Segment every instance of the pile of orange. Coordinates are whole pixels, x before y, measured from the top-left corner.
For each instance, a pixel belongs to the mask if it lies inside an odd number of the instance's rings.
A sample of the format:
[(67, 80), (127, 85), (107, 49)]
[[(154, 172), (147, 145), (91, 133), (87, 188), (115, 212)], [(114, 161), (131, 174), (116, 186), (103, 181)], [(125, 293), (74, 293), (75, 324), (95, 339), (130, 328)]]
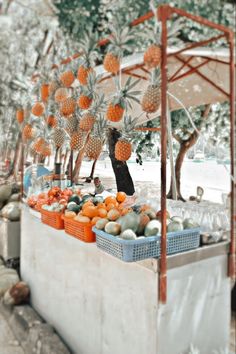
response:
[[(74, 219), (81, 222), (86, 223), (90, 222), (94, 226), (99, 219), (106, 219), (110, 221), (116, 221), (119, 217), (124, 215), (131, 211), (125, 207), (124, 209), (123, 204), (126, 199), (126, 194), (123, 192), (118, 192), (116, 196), (110, 196), (105, 199), (104, 202), (99, 203), (96, 205), (90, 200), (84, 203), (82, 209)], [(73, 217), (73, 212), (66, 213), (66, 217)]]

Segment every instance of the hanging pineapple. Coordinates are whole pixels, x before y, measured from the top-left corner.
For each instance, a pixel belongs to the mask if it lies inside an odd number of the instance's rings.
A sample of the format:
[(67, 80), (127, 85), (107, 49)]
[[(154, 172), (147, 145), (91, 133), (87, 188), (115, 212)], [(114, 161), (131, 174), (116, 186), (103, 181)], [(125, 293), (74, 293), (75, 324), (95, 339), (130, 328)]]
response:
[(52, 155), (52, 149), (49, 143), (45, 141), (45, 144), (42, 146), (41, 151), (41, 155), (44, 157), (48, 157)]
[(24, 120), (24, 111), (22, 107), (18, 107), (16, 111), (16, 118), (19, 124), (21, 124)]
[(123, 115), (126, 109), (131, 108), (132, 108), (131, 102), (132, 100), (138, 103), (139, 103), (139, 101), (137, 97), (140, 93), (140, 91), (131, 91), (134, 87), (140, 80), (137, 80), (133, 82), (131, 82), (131, 77), (129, 77), (123, 89), (120, 89), (113, 98), (109, 104), (107, 108), (106, 115), (107, 120), (114, 122), (119, 122), (123, 117)]
[(100, 117), (100, 119), (96, 122), (96, 126), (94, 128), (93, 132), (89, 137), (89, 139), (86, 145), (85, 152), (85, 154), (89, 159), (94, 160), (98, 159), (102, 151), (102, 149), (104, 142), (104, 136), (106, 125), (106, 124), (105, 120)]
[(149, 84), (146, 90), (142, 99), (141, 104), (143, 111), (147, 113), (152, 113), (156, 112), (159, 108), (161, 103), (161, 97), (160, 84), (161, 86), (160, 79), (160, 70), (156, 68), (152, 74), (152, 77), (151, 84)]
[(109, 39), (110, 43), (107, 49), (107, 53), (104, 58), (103, 65), (105, 70), (113, 74), (117, 74), (120, 70), (121, 60), (123, 55), (125, 51), (129, 52), (132, 51), (132, 47), (133, 43), (132, 42), (135, 36), (134, 30), (129, 27), (124, 27), (119, 25), (119, 22), (114, 25), (110, 26), (111, 35)]
[(75, 112), (76, 106), (76, 102), (74, 98), (70, 97), (64, 100), (64, 101), (60, 103), (60, 114), (66, 117), (67, 117), (71, 115)]
[[(142, 34), (150, 40), (151, 38), (151, 42), (148, 47), (144, 54), (144, 64), (150, 69), (157, 68), (161, 63), (162, 51), (160, 43), (161, 43), (161, 22), (156, 21), (154, 28), (150, 29), (148, 29)], [(181, 18), (175, 20), (171, 23), (170, 21), (168, 24), (169, 28), (168, 29), (168, 45), (173, 46), (171, 45), (175, 45), (180, 41), (176, 38), (179, 34), (179, 30), (183, 27), (183, 23)]]
[(77, 130), (78, 126), (78, 119), (76, 115), (73, 115), (69, 117), (68, 118), (66, 121), (65, 129), (67, 133), (68, 133), (71, 137), (73, 133)]
[(115, 146), (115, 158), (120, 161), (124, 162), (128, 160), (131, 156), (132, 151), (131, 136), (131, 132), (137, 122), (137, 118), (136, 118), (132, 120), (130, 116), (125, 116), (124, 121), (124, 128), (122, 132), (121, 136)]
[(72, 150), (81, 150), (84, 146), (86, 137), (86, 133), (84, 131), (78, 130), (76, 132), (75, 130), (72, 134), (70, 142), (70, 146)]
[(34, 137), (34, 133), (33, 126), (30, 124), (25, 124), (25, 125), (22, 132), (22, 136), (24, 141), (26, 141), (32, 139)]
[(34, 142), (32, 146), (32, 150), (36, 153), (41, 153), (42, 147), (43, 147), (45, 143), (45, 139), (42, 137), (38, 137), (40, 138), (37, 138), (35, 142)]
[(45, 102), (43, 103), (47, 102), (49, 95), (49, 84), (45, 83), (44, 82), (41, 86), (41, 98), (42, 102)]
[(59, 75), (60, 82), (61, 80), (62, 85), (68, 88), (72, 85), (75, 79), (75, 78), (74, 74), (72, 70), (68, 70), (66, 71), (61, 73), (60, 77)]
[(56, 90), (54, 96), (55, 101), (58, 103), (60, 103), (66, 100), (69, 96), (69, 91), (68, 89), (63, 87), (63, 88), (61, 87), (57, 89)]
[(33, 105), (31, 110), (32, 114), (38, 117), (42, 116), (45, 110), (44, 104), (43, 103), (38, 101), (39, 102), (34, 103), (34, 105)]
[(93, 127), (95, 123), (96, 119), (95, 115), (92, 115), (94, 114), (87, 112), (89, 113), (85, 113), (82, 117), (79, 124), (79, 128), (84, 131), (89, 132)]
[(97, 42), (98, 40), (97, 35), (93, 34), (91, 29), (89, 31), (85, 33), (84, 38), (80, 43), (80, 46), (83, 52), (83, 54), (79, 59), (79, 67), (77, 73), (77, 78), (79, 81), (81, 85), (87, 85), (88, 81), (88, 74), (94, 71), (93, 69), (94, 63), (99, 57), (99, 55), (97, 51)]
[(97, 83), (100, 78), (100, 76), (96, 77), (96, 75), (94, 72), (90, 72), (88, 75), (87, 80), (87, 84), (86, 86), (82, 86), (81, 89), (80, 95), (77, 101), (78, 107), (81, 109), (88, 109), (91, 105), (94, 98), (96, 96), (95, 89)]
[(53, 134), (53, 140), (56, 147), (58, 148), (62, 147), (63, 143), (64, 144), (66, 136), (65, 130), (63, 129), (64, 128), (58, 127), (54, 129)]
[(144, 62), (147, 66), (149, 68), (155, 68), (159, 66), (161, 62), (161, 57), (162, 53), (161, 48), (160, 46), (156, 44), (151, 44), (147, 49), (144, 54)]
[(96, 121), (96, 119), (97, 115), (103, 111), (105, 107), (104, 94), (103, 94), (100, 96), (96, 94), (96, 100), (95, 98), (92, 106), (90, 110), (82, 115), (79, 125), (79, 128), (87, 132), (91, 131)]
[(48, 90), (49, 94), (49, 96), (52, 96), (55, 92), (60, 86), (60, 84), (58, 80), (54, 78), (49, 84)]
[(51, 128), (55, 128), (57, 125), (57, 120), (55, 116), (56, 115), (51, 114), (49, 116), (48, 114), (47, 121), (46, 119), (47, 125)]

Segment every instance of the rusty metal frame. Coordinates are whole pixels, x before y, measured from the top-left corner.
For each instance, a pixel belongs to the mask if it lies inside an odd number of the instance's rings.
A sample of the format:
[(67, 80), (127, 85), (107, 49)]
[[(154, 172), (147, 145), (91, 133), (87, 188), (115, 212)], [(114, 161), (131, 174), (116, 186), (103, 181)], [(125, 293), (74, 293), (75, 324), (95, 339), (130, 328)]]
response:
[[(230, 97), (230, 93), (227, 93), (226, 91), (216, 84), (211, 80), (203, 74), (198, 70), (197, 71), (197, 67), (193, 67), (190, 63), (186, 64), (191, 69), (188, 75), (187, 73), (183, 74), (182, 78), (189, 75), (193, 73), (195, 73), (210, 84), (216, 89), (220, 91), (222, 93), (228, 98)], [(175, 55), (176, 58), (183, 63), (187, 63), (186, 62), (183, 58), (178, 55)]]
[[(181, 9), (172, 7), (169, 5), (160, 5), (155, 14), (151, 11), (133, 21), (129, 26), (136, 26), (150, 19), (155, 15), (162, 23), (162, 34), (161, 38), (162, 54), (161, 73), (162, 77), (161, 90), (161, 204), (162, 224), (161, 247), (161, 251), (159, 279), (159, 301), (166, 304), (167, 298), (167, 264), (166, 241), (166, 164), (167, 142), (167, 134), (166, 130), (167, 122), (167, 85), (168, 81), (167, 74), (167, 57), (175, 56), (182, 63), (182, 67), (175, 72), (171, 79), (177, 81), (176, 77), (183, 67), (187, 66), (189, 69), (185, 75), (179, 75), (178, 79), (188, 76), (195, 73), (211, 84), (216, 89), (220, 91), (230, 100), (230, 125), (231, 123), (230, 138), (231, 170), (231, 177), (233, 177), (231, 183), (231, 222), (230, 245), (228, 268), (228, 276), (235, 277), (235, 247), (234, 224), (234, 133), (234, 116), (235, 112), (234, 103), (235, 90), (234, 83), (235, 68), (234, 61), (234, 36), (233, 31), (226, 27), (212, 22), (207, 19), (188, 13)], [(190, 64), (190, 59), (185, 60), (179, 55), (191, 49), (215, 42), (221, 38), (225, 38), (229, 44), (230, 50), (230, 62), (228, 63), (220, 60), (202, 56), (203, 58), (229, 65), (230, 75), (230, 82), (229, 93), (226, 92)], [(204, 25), (219, 31), (223, 33), (206, 40), (191, 44), (182, 49), (172, 53), (167, 54), (167, 21), (175, 14), (187, 18), (202, 25)], [(139, 68), (145, 72), (148, 71), (144, 68), (144, 64), (140, 64), (124, 70), (121, 72), (134, 76), (133, 70)], [(103, 46), (109, 43), (109, 37), (99, 41), (97, 46)], [(82, 54), (78, 53), (69, 58), (74, 59)], [(112, 75), (107, 75), (102, 81), (109, 79)], [(58, 64), (54, 67), (58, 68)], [(145, 129), (150, 131), (150, 128)]]
[[(175, 8), (168, 5), (162, 5), (158, 7), (157, 16), (162, 23), (162, 35), (161, 39), (162, 53), (162, 61), (161, 70), (162, 78), (161, 89), (162, 93), (161, 108), (161, 131), (162, 135), (161, 140), (161, 200), (162, 224), (161, 247), (160, 272), (159, 291), (159, 301), (162, 303), (166, 303), (167, 297), (166, 252), (166, 167), (166, 125), (167, 81), (168, 81), (166, 72), (167, 60), (167, 56), (171, 56), (174, 55), (176, 57), (191, 69), (194, 69), (194, 67), (182, 59), (179, 54), (187, 50), (216, 41), (221, 38), (226, 37), (230, 48), (230, 82), (229, 95), (217, 85), (195, 69), (195, 72), (210, 83), (217, 89), (224, 93), (230, 100), (230, 124), (231, 128), (230, 133), (231, 172), (231, 222), (230, 243), (230, 247), (228, 263), (228, 275), (231, 277), (235, 277), (235, 246), (234, 223), (234, 118), (235, 113), (234, 100), (235, 94), (234, 79), (235, 75), (234, 54), (234, 46), (233, 31), (232, 31), (224, 26), (216, 24), (204, 18), (190, 14), (181, 9)], [(205, 41), (198, 42), (176, 52), (167, 55), (167, 33), (166, 22), (174, 14), (176, 14), (220, 31), (224, 33), (223, 34)], [(190, 69), (189, 74), (192, 73)]]
[[(206, 65), (206, 64), (211, 60), (207, 59), (205, 61), (201, 63), (196, 66), (192, 67), (193, 68), (184, 73), (179, 75), (179, 76), (176, 77), (171, 80), (168, 81), (173, 82), (183, 78), (197, 72), (199, 68)], [(190, 66), (190, 64), (185, 62), (187, 67), (189, 64)]]

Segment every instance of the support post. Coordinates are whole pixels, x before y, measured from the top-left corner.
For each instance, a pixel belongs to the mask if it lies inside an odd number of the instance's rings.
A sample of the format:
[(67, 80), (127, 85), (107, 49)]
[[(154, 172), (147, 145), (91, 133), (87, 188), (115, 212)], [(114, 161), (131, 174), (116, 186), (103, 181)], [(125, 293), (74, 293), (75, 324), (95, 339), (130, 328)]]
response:
[(163, 5), (158, 8), (158, 19), (162, 22), (161, 45), (162, 54), (161, 63), (161, 224), (162, 228), (161, 235), (161, 252), (160, 265), (159, 288), (159, 299), (160, 303), (165, 304), (167, 300), (167, 270), (166, 237), (166, 169), (167, 147), (167, 20), (169, 16), (169, 6)]
[(73, 175), (72, 177), (73, 173), (73, 150), (71, 150), (70, 157), (70, 164), (69, 162), (70, 168), (70, 173), (69, 171), (70, 175), (71, 187), (73, 184)]
[(177, 196), (176, 179), (175, 168), (174, 164), (173, 149), (172, 129), (171, 120), (171, 115), (169, 107), (169, 100), (168, 98), (167, 105), (167, 123), (168, 141), (169, 150), (170, 160), (170, 164), (172, 180), (172, 191), (173, 199), (176, 200), (177, 200)]
[(234, 164), (235, 158), (234, 135), (235, 125), (234, 127), (235, 113), (235, 108), (234, 104), (235, 94), (235, 76), (234, 53), (234, 35), (232, 31), (228, 37), (229, 46), (230, 54), (230, 69), (229, 67), (230, 73), (230, 144), (231, 166), (231, 171), (230, 169), (231, 175), (231, 222), (230, 241), (230, 245), (228, 265), (228, 274), (231, 278), (235, 278), (235, 240), (234, 227), (235, 223), (234, 216), (235, 204), (234, 206), (235, 200), (235, 181), (234, 176), (235, 178)]
[(24, 143), (22, 143), (21, 156), (21, 200), (23, 200), (24, 194), (24, 156), (25, 150)]

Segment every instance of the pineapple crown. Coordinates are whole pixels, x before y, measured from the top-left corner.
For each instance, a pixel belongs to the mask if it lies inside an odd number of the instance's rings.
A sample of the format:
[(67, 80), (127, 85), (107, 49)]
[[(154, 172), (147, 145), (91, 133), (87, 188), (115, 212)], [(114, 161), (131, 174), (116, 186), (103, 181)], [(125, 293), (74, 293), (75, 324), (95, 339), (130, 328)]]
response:
[(100, 94), (96, 94), (95, 98), (91, 107), (89, 111), (90, 113), (95, 115), (95, 114), (104, 112), (106, 107), (105, 96), (104, 94), (98, 95)]
[(109, 39), (110, 42), (107, 48), (107, 52), (112, 52), (116, 57), (117, 55), (120, 59), (122, 57), (125, 51), (130, 52), (132, 52), (135, 42), (134, 41), (137, 30), (128, 26), (120, 26), (117, 21), (112, 25), (111, 24), (110, 29), (111, 35)]
[(85, 95), (91, 98), (95, 98), (97, 95), (95, 89), (97, 88), (97, 84), (98, 84), (102, 77), (102, 75), (95, 75), (97, 74), (93, 71), (89, 72), (86, 86), (81, 86), (80, 89), (80, 93)]
[(95, 123), (93, 128), (92, 135), (101, 139), (102, 140), (104, 140), (104, 138), (107, 126), (107, 121), (102, 117), (104, 116), (100, 115), (99, 116)]
[(132, 82), (132, 78), (130, 77), (129, 77), (126, 82), (123, 88), (119, 90), (113, 98), (112, 100), (112, 104), (115, 105), (119, 104), (121, 107), (125, 109), (132, 108), (131, 101), (136, 101), (134, 102), (140, 103), (139, 99), (136, 97), (141, 94), (141, 91), (132, 91), (133, 88), (139, 83), (140, 79), (136, 80)]
[(150, 80), (152, 85), (154, 85), (160, 87), (161, 83), (161, 71), (159, 67), (158, 68), (154, 68), (151, 72), (150, 74), (151, 76), (151, 80)]
[(134, 128), (138, 121), (138, 117), (133, 118), (129, 115), (125, 115), (124, 120), (124, 124), (123, 133), (130, 134), (131, 132)]
[(93, 33), (91, 28), (84, 32), (83, 40), (82, 38), (80, 42), (79, 42), (81, 50), (82, 50), (82, 54), (79, 58), (79, 65), (83, 65), (86, 67), (93, 67), (96, 60), (100, 58), (100, 55), (97, 47), (98, 37), (97, 33)]
[[(145, 40), (148, 44), (153, 44), (160, 45), (161, 41), (161, 22), (159, 21), (155, 18), (155, 25), (149, 26), (150, 27), (147, 26), (143, 31), (139, 33), (139, 36)], [(179, 36), (180, 32), (180, 31), (183, 27), (183, 21), (182, 17), (177, 19), (173, 21), (175, 22), (169, 22), (167, 23), (168, 33), (168, 43), (169, 45), (180, 44), (181, 41), (177, 38)]]

